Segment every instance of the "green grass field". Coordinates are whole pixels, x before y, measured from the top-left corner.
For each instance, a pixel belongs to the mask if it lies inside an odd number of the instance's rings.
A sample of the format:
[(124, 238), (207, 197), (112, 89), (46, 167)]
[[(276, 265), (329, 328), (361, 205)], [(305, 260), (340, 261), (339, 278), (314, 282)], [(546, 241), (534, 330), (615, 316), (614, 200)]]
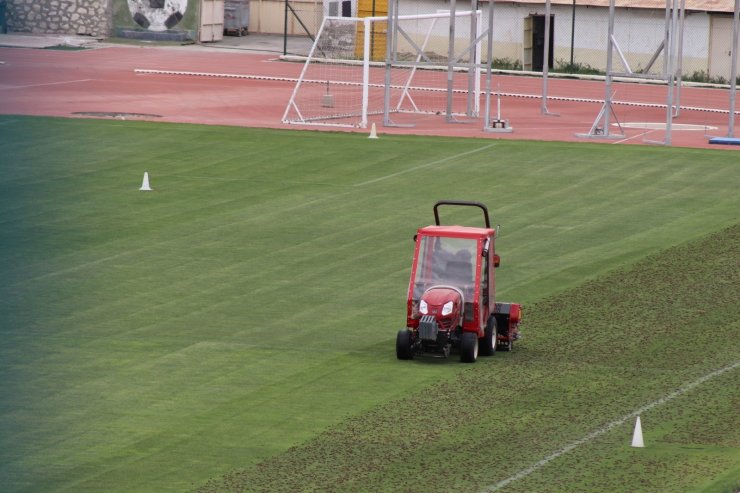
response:
[[(611, 422), (739, 359), (738, 227), (740, 160), (732, 151), (398, 136), (369, 141), (364, 134), (300, 132), (112, 121), (50, 119), (0, 116), (0, 247), (0, 396), (0, 473), (4, 491), (416, 491), (483, 491)], [(523, 341), (511, 352), (462, 366), (456, 359), (396, 361), (394, 335), (405, 323), (405, 300), (415, 229), (433, 222), (431, 206), (442, 197), (486, 202), (503, 230), (497, 246), (503, 265), (497, 272), (498, 298), (525, 303)], [(642, 416), (647, 449), (630, 449), (631, 421), (615, 427), (506, 486), (500, 491), (732, 491), (740, 485), (740, 436), (737, 430), (738, 370), (734, 368), (647, 412)], [(478, 219), (463, 211), (447, 214), (447, 221), (464, 223)], [(146, 170), (155, 192), (137, 191)]]

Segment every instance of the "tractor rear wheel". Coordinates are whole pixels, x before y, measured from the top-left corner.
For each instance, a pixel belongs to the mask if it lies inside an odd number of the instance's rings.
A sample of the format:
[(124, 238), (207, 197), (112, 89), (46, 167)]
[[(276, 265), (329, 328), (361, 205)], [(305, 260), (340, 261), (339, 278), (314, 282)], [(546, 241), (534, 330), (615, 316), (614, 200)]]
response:
[(464, 332), (462, 335), (460, 350), (460, 361), (464, 363), (473, 363), (477, 360), (478, 352), (478, 339), (477, 334), (470, 332)]
[(413, 358), (412, 347), (412, 332), (407, 329), (403, 329), (398, 331), (397, 335), (396, 344), (396, 349), (397, 359), (402, 360), (409, 360)]
[(480, 339), (480, 354), (483, 356), (490, 356), (494, 355), (497, 347), (497, 325), (495, 317), (491, 316), (489, 319), (484, 332), (484, 337)]

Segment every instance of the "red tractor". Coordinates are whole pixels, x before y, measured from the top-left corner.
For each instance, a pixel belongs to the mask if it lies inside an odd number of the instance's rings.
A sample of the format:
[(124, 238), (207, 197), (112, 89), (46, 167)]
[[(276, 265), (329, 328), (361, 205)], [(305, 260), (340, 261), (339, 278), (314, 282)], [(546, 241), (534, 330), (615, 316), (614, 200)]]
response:
[[(461, 362), (474, 363), (479, 355), (493, 355), (497, 348), (508, 352), (519, 337), (518, 327), (521, 317), (521, 305), (514, 303), (495, 303), (495, 269), (500, 263), (500, 258), (495, 252), (494, 245), (498, 230), (491, 228), (487, 207), (481, 203), (464, 201), (439, 201), (434, 206), (435, 225), (420, 228), (415, 236), (415, 249), (407, 299), (407, 328), (398, 331), (396, 343), (397, 359), (406, 360), (425, 353), (447, 358), (452, 349), (459, 349)], [(439, 206), (460, 206), (481, 208), (486, 227), (471, 227), (440, 225)]]

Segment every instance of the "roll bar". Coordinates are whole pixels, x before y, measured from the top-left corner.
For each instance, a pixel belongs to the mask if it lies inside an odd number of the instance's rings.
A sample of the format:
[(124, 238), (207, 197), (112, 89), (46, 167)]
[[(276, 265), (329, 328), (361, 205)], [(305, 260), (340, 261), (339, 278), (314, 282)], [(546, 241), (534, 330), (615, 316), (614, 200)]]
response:
[(434, 212), (435, 222), (437, 226), (441, 225), (440, 222), (438, 210), (438, 207), (442, 205), (462, 206), (479, 207), (483, 212), (485, 223), (486, 228), (491, 229), (489, 215), (487, 207), (483, 204), (479, 202), (468, 201), (450, 200), (439, 200), (434, 206)]

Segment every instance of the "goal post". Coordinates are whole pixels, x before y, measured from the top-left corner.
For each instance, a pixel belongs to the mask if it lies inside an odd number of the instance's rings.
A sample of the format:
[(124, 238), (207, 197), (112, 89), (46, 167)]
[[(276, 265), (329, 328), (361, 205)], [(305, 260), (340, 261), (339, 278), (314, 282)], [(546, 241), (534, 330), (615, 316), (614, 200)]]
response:
[[(319, 124), (345, 126), (354, 126), (350, 122), (355, 122), (356, 126), (367, 125), (367, 101), (369, 94), (369, 47), (370, 37), (364, 35), (368, 30), (367, 21), (359, 18), (339, 17), (325, 17), (320, 27), (297, 82), (283, 116), (283, 122), (288, 123)], [(356, 43), (358, 34), (362, 37), (359, 57)], [(357, 29), (361, 22), (366, 29)]]
[[(397, 16), (394, 20), (401, 35), (394, 39), (392, 49), (387, 51), (389, 40), (388, 17), (325, 17), (310, 51), (283, 115), (283, 123), (293, 123), (366, 128), (369, 117), (387, 112), (441, 114), (447, 111), (448, 92), (455, 93), (454, 100), (468, 101), (456, 104), (459, 114), (470, 114), (470, 100), (475, 102), (474, 112), (477, 116), (480, 96), (480, 38), (476, 48), (468, 48), (456, 53), (454, 63), (450, 63), (448, 50), (450, 23), (454, 22), (469, 28), (459, 30), (462, 39), (458, 46), (470, 46), (470, 26), (480, 26), (480, 11), (438, 12), (434, 13)], [(471, 71), (476, 84), (460, 83), (448, 88), (449, 70), (462, 74)], [(457, 57), (466, 60), (461, 64)], [(475, 94), (469, 97), (471, 89)]]

